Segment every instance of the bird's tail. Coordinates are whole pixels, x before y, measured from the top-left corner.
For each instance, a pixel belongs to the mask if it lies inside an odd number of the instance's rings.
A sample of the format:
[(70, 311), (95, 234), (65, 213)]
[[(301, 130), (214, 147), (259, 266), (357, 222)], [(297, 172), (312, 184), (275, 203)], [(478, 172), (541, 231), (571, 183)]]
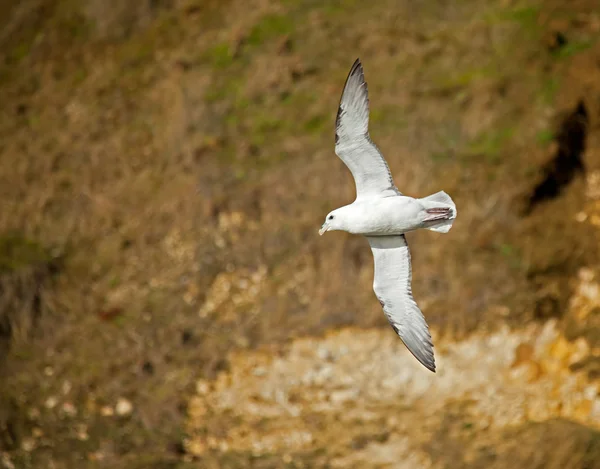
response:
[(427, 197), (419, 199), (424, 207), (425, 216), (423, 221), (426, 225), (426, 229), (442, 233), (446, 233), (450, 230), (457, 215), (456, 207), (453, 201), (449, 195), (443, 191), (441, 191)]

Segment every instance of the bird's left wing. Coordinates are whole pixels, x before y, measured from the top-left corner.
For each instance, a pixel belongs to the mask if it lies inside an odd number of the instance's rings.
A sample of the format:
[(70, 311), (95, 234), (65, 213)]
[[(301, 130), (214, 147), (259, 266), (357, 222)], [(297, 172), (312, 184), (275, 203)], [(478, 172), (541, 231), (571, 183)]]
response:
[(363, 69), (359, 59), (357, 59), (349, 72), (339, 105), (336, 121), (335, 152), (351, 171), (355, 181), (357, 198), (374, 195), (384, 195), (388, 192), (392, 195), (400, 194), (394, 183), (391, 172), (385, 159), (368, 134), (369, 112), (369, 103), (367, 85), (365, 81)]
[(435, 362), (431, 338), (426, 320), (413, 298), (411, 286), (412, 274), (410, 252), (404, 235), (397, 236), (367, 236), (373, 253), (375, 269), (373, 287), (376, 295), (382, 305), (385, 314), (392, 327), (400, 337), (406, 346), (419, 362), (435, 373)]

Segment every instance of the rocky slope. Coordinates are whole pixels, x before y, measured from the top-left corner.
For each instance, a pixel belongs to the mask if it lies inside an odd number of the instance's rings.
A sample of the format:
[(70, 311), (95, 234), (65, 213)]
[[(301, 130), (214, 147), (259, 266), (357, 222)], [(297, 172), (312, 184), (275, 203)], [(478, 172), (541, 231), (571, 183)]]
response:
[[(553, 467), (585, 469), (599, 467), (598, 406), (600, 319), (598, 302), (600, 201), (600, 18), (595, 1), (471, 0), (460, 2), (274, 0), (229, 1), (167, 0), (128, 5), (110, 0), (0, 1), (0, 365), (0, 464), (9, 467), (159, 467)], [(459, 206), (459, 218), (450, 234), (414, 233), (409, 238), (413, 254), (415, 295), (435, 333), (440, 370), (433, 376), (418, 367), (389, 328), (372, 293), (372, 258), (364, 240), (339, 233), (315, 235), (325, 213), (353, 198), (352, 177), (333, 153), (333, 122), (343, 80), (357, 55), (363, 59), (372, 102), (371, 135), (387, 157), (400, 190), (419, 197), (444, 188)]]

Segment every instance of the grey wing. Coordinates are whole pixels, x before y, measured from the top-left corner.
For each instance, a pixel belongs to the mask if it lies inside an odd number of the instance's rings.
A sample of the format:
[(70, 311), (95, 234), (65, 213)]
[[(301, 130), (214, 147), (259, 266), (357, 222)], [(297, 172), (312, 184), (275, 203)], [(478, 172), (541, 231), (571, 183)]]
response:
[(357, 59), (351, 69), (345, 84), (337, 114), (336, 123), (335, 152), (351, 171), (355, 180), (357, 197), (380, 194), (385, 191), (391, 194), (400, 194), (394, 183), (388, 164), (379, 150), (371, 140), (368, 132), (369, 112), (369, 103), (367, 85), (365, 81), (363, 69), (359, 59)]
[(411, 284), (412, 277), (410, 252), (404, 235), (396, 236), (367, 237), (373, 253), (375, 268), (373, 288), (377, 297), (382, 305), (385, 314), (391, 325), (409, 350), (419, 362), (435, 373), (435, 362), (432, 343), (428, 326), (422, 313), (413, 298)]

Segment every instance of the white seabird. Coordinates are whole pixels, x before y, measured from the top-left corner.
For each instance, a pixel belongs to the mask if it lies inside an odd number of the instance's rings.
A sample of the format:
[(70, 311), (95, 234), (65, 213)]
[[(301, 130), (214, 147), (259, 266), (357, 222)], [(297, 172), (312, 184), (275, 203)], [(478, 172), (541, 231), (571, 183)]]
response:
[(423, 315), (412, 296), (411, 283), (412, 278), (410, 253), (404, 233), (421, 228), (443, 233), (449, 232), (457, 213), (454, 202), (445, 192), (441, 191), (427, 197), (418, 199), (403, 195), (395, 186), (390, 170), (382, 154), (371, 140), (368, 132), (369, 110), (368, 92), (361, 63), (358, 58), (351, 69), (343, 91), (336, 119), (335, 152), (350, 170), (355, 181), (357, 195), (354, 202), (329, 213), (319, 232), (320, 236), (327, 231), (339, 230), (366, 236), (374, 256), (374, 276), (373, 289), (390, 324), (412, 354), (428, 369), (435, 372), (435, 362), (432, 343), (428, 326)]

